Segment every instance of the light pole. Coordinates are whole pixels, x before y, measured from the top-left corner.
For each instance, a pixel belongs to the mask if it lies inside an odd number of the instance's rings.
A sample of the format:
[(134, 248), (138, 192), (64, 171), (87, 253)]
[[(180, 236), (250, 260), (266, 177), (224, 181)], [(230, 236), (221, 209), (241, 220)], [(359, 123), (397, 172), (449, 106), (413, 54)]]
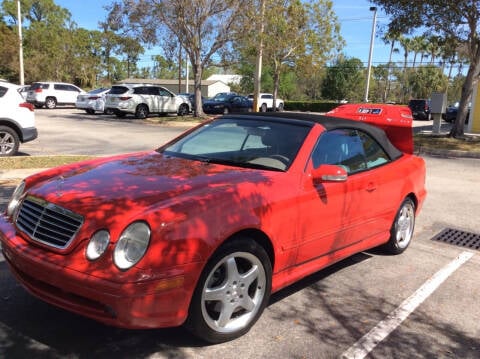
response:
[(368, 98), (370, 81), (371, 71), (371, 67), (373, 52), (374, 42), (376, 23), (376, 17), (377, 7), (370, 7), (369, 10), (374, 12), (373, 19), (371, 35), (370, 44), (367, 73), (366, 86), (365, 93), (364, 102), (368, 102)]
[(20, 67), (19, 71), (20, 73), (19, 75), (20, 85), (24, 85), (24, 74), (23, 53), (23, 43), (22, 32), (21, 11), (21, 7), (20, 0), (18, 0), (17, 3), (17, 10), (18, 24), (19, 44), (19, 63)]

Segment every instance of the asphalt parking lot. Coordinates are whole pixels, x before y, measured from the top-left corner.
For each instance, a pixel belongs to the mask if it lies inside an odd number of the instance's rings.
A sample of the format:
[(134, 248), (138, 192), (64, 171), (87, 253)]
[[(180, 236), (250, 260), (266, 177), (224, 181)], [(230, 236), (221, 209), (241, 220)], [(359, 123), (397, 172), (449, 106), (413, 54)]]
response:
[[(386, 256), (376, 251), (360, 253), (275, 294), (263, 315), (248, 334), (234, 341), (217, 345), (204, 345), (181, 328), (135, 331), (111, 328), (46, 304), (28, 294), (14, 279), (0, 254), (0, 357), (11, 358), (247, 358), (393, 358), (480, 358), (480, 284), (478, 277), (480, 266), (479, 251), (431, 240), (446, 229), (480, 236), (478, 224), (480, 209), (480, 159), (426, 157), (428, 198), (417, 220), (414, 240), (408, 250), (400, 256)], [(189, 126), (162, 126), (140, 123), (134, 120), (118, 121), (110, 116), (89, 116), (74, 109), (36, 110), (39, 139), (21, 146), (22, 155), (64, 154), (108, 154), (156, 148)], [(0, 181), (0, 209), (4, 209), (16, 180)]]

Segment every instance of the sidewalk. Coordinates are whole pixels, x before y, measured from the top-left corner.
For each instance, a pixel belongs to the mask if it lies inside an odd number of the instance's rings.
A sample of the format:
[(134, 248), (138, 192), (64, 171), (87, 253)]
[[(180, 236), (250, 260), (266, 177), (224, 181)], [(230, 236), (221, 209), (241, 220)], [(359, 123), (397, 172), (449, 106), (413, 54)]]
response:
[(22, 179), (40, 171), (46, 170), (46, 168), (32, 168), (30, 169), (18, 169), (4, 170), (0, 170), (0, 181), (8, 180), (21, 179)]

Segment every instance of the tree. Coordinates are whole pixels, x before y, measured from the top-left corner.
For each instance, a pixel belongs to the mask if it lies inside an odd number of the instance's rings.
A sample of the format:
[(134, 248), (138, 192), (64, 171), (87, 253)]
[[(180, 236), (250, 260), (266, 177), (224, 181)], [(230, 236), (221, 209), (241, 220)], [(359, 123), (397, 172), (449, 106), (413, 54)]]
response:
[(360, 59), (356, 58), (345, 59), (342, 55), (332, 66), (328, 67), (325, 79), (322, 84), (322, 96), (327, 99), (336, 100), (341, 100), (346, 99), (352, 102), (361, 101), (365, 79), (363, 62)]
[(201, 85), (203, 69), (209, 65), (213, 56), (235, 39), (240, 32), (239, 25), (243, 23), (242, 18), (248, 1), (226, 0), (123, 0), (123, 2), (115, 2), (110, 9), (110, 16), (116, 19), (117, 28), (134, 36), (144, 43), (149, 44), (159, 44), (162, 39), (175, 38), (185, 50), (192, 66), (196, 99), (195, 112), (197, 116), (203, 115), (201, 100)]
[(462, 89), (458, 114), (450, 135), (461, 139), (464, 135), (464, 123), (468, 109), (468, 104), (473, 92), (473, 88), (478, 82), (480, 78), (480, 38), (479, 33), (480, 1), (472, 0), (458, 0), (454, 2), (447, 0), (413, 1), (405, 0), (369, 0), (375, 4), (381, 6), (386, 14), (390, 15), (391, 20), (388, 27), (394, 32), (410, 32), (422, 28), (425, 36), (437, 36), (444, 42), (454, 42), (464, 46), (469, 60), (469, 66)]

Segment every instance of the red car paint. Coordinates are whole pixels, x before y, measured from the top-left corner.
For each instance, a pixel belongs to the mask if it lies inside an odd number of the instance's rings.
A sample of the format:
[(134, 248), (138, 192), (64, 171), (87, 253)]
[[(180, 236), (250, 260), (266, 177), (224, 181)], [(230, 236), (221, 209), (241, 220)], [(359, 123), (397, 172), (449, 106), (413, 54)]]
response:
[[(187, 317), (191, 298), (202, 270), (217, 248), (232, 235), (244, 231), (261, 237), (272, 257), (273, 270), (272, 293), (322, 268), (360, 251), (386, 243), (390, 235), (390, 228), (401, 203), (409, 195), (415, 199), (417, 213), (421, 208), (425, 195), (425, 165), (421, 158), (406, 153), (379, 167), (349, 175), (347, 181), (317, 183), (311, 155), (319, 138), (327, 129), (316, 122), (309, 131), (291, 165), (284, 171), (239, 167), (204, 162), (173, 157), (154, 151), (98, 159), (48, 170), (26, 179), (26, 193), (83, 215), (84, 222), (71, 244), (65, 248), (56, 248), (34, 241), (16, 227), (7, 216), (0, 217), (0, 239), (5, 257), (16, 278), (33, 294), (50, 303), (110, 325), (131, 328), (149, 328), (181, 325)], [(128, 224), (139, 220), (149, 223), (152, 233), (149, 247), (144, 257), (129, 270), (122, 271), (112, 263), (113, 249), (120, 234)], [(100, 229), (109, 229), (111, 241), (105, 254), (95, 262), (85, 259), (86, 246), (91, 236)], [(389, 126), (387, 119), (381, 126)]]
[(343, 104), (326, 113), (327, 116), (351, 119), (361, 121), (375, 125), (383, 129), (394, 145), (403, 152), (413, 154), (413, 148), (412, 125), (413, 119), (412, 112), (408, 106), (385, 104), (361, 103), (359, 104)]

